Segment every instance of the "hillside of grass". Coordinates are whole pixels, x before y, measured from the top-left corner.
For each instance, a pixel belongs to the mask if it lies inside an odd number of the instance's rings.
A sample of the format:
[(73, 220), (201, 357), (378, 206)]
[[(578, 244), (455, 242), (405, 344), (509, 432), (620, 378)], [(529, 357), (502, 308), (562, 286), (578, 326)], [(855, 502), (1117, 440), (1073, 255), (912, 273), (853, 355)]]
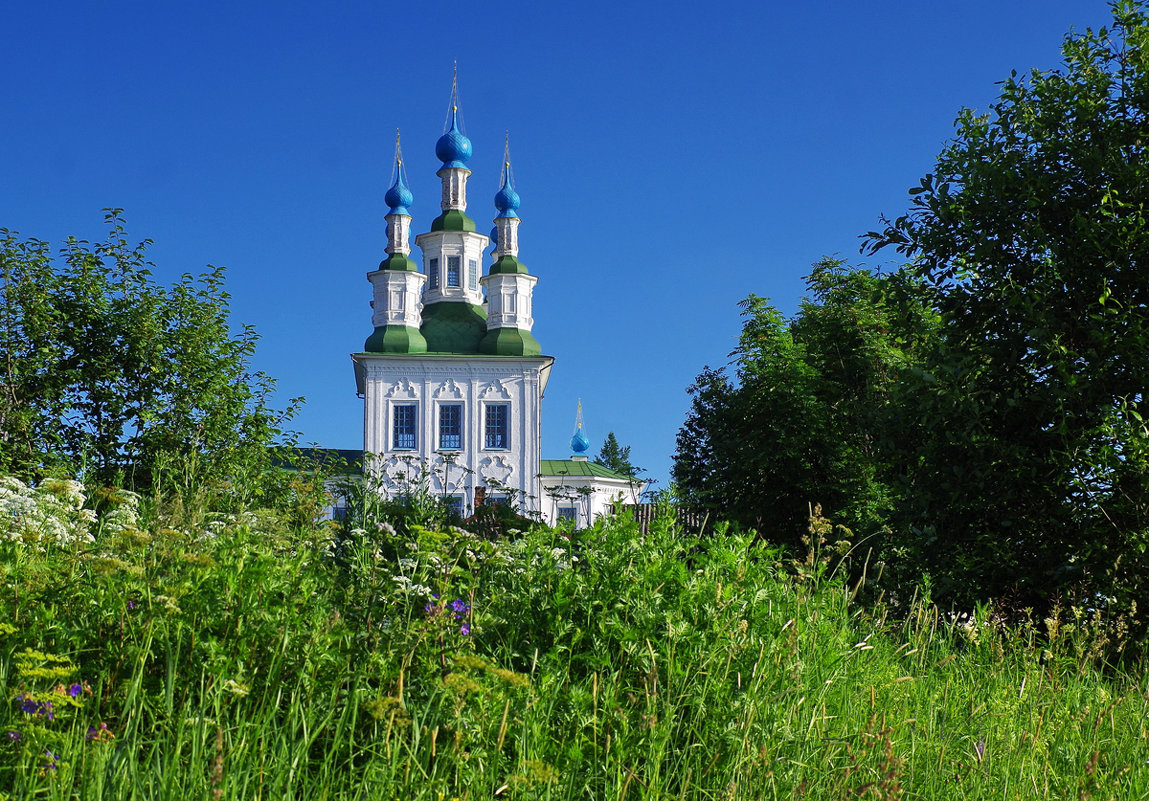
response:
[(381, 507), (364, 511), (350, 524), (293, 525), (274, 512), (218, 513), (192, 502), (170, 503), (110, 490), (89, 495), (75, 482), (49, 480), (34, 488), (7, 477), (0, 484), (0, 799), (439, 799), (1134, 798), (1149, 796), (1149, 691), (1140, 660), (1123, 639), (1128, 619), (1068, 605), (1044, 620), (1002, 619), (991, 609), (938, 611), (924, 590), (909, 598), (878, 598), (866, 577), (878, 569), (815, 517), (807, 559), (788, 559), (753, 536), (718, 527), (700, 538), (676, 530), (670, 511), (646, 534), (628, 520), (607, 520), (581, 532), (536, 526), (485, 536)]

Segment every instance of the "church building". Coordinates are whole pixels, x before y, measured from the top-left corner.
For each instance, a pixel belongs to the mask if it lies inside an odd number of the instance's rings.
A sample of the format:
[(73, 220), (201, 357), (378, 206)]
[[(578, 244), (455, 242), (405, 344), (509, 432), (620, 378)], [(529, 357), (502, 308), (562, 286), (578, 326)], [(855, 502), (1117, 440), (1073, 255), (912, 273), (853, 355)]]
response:
[[(494, 197), (494, 229), (486, 236), (467, 213), (472, 143), (460, 129), (457, 93), (453, 90), (448, 126), (434, 147), (442, 189), (439, 215), (413, 241), (422, 254), (421, 265), (411, 256), (412, 198), (397, 140), (394, 181), (384, 197), (388, 206), (386, 258), (367, 277), (373, 288), (373, 330), (360, 353), (352, 354), (357, 390), (364, 401), (364, 469), (387, 495), (422, 485), (466, 515), (480, 502), (504, 500), (548, 522), (573, 513), (554, 497), (553, 485), (567, 487), (570, 473), (565, 460), (541, 460), (541, 401), (554, 360), (534, 338), (532, 297), (537, 279), (519, 259), (519, 197), (513, 185), (508, 148), (504, 153), (500, 187)], [(581, 491), (582, 495), (610, 492), (605, 486)], [(491, 262), (484, 271), (484, 252), (493, 244)], [(619, 476), (608, 471), (607, 484), (618, 483)]]

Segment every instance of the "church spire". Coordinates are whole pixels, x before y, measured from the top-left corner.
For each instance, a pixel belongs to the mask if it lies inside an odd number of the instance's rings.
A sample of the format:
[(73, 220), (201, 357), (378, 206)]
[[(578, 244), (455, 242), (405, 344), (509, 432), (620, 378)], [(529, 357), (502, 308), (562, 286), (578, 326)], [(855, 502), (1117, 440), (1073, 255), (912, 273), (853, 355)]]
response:
[[(385, 251), (393, 257), (397, 254), (404, 257), (410, 253), (409, 232), (411, 217), (409, 208), (413, 203), (413, 196), (406, 182), (401, 150), (400, 134), (397, 129), (395, 143), (394, 182), (387, 192), (384, 199), (390, 209), (386, 216), (388, 244)], [(390, 266), (379, 265), (381, 269), (416, 269), (415, 264), (408, 259), (391, 259), (386, 260), (397, 263)], [(399, 266), (398, 262), (406, 262), (406, 266)]]
[(409, 208), (413, 203), (413, 196), (405, 179), (399, 133), (397, 129), (395, 144), (394, 182), (383, 197), (389, 208), (386, 218), (388, 243), (385, 249), (388, 255), (380, 264), (378, 269), (367, 276), (373, 287), (372, 320), (375, 330), (365, 343), (363, 351), (390, 353), (423, 353), (427, 351), (427, 343), (420, 331), (422, 304), (421, 297), (425, 276), (418, 272), (417, 264), (407, 256), (410, 252), (409, 234), (411, 215)]
[(575, 431), (571, 438), (570, 445), (572, 452), (577, 455), (585, 454), (591, 443), (583, 431), (583, 422), (582, 415), (581, 398), (579, 398), (577, 407)]
[(472, 143), (461, 130), (456, 66), (452, 79), (451, 100), (443, 135), (438, 140), (435, 147), (436, 156), (443, 163), (437, 174), (442, 180), (441, 214), (432, 224), (431, 231), (448, 230), (475, 231), (474, 222), (467, 217), (466, 181), (471, 172), (466, 165), (472, 154)]
[(534, 284), (538, 281), (517, 258), (518, 246), (517, 229), (521, 221), (517, 213), (521, 200), (513, 185), (508, 134), (505, 145), (501, 186), (494, 199), (494, 204), (498, 214), (494, 220), (497, 240), (494, 256), (495, 260), (483, 281), (488, 301), (487, 333), (480, 344), (480, 352), (494, 355), (533, 356), (541, 354), (541, 347), (530, 332), (533, 326), (532, 297)]
[(513, 186), (513, 178), (509, 153), (509, 131), (505, 138), (503, 165), (501, 173), (501, 186), (494, 199), (495, 208), (499, 213), (494, 221), (496, 233), (496, 249), (494, 253), (496, 262), (503, 256), (517, 257), (518, 251), (517, 228), (520, 221), (517, 213), (521, 200)]

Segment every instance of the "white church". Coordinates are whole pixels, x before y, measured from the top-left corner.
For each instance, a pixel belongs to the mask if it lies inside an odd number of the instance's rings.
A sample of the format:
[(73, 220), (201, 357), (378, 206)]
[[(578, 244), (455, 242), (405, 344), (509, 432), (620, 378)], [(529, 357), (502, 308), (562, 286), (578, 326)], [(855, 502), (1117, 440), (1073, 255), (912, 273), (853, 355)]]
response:
[[(421, 265), (412, 256), (413, 197), (407, 183), (402, 156), (397, 141), (394, 182), (384, 197), (388, 206), (386, 258), (367, 277), (373, 288), (373, 331), (360, 352), (352, 354), (357, 391), (364, 400), (364, 472), (385, 494), (401, 494), (418, 482), (466, 516), (480, 503), (513, 502), (522, 514), (553, 524), (564, 517), (586, 526), (616, 503), (637, 504), (644, 484), (587, 460), (588, 442), (581, 429), (581, 410), (570, 459), (541, 459), (541, 402), (554, 361), (533, 337), (533, 291), (538, 280), (519, 259), (519, 205), (506, 149), (491, 236), (480, 233), (467, 211), (467, 185), (472, 144), (459, 127), (457, 94), (454, 90), (448, 123), (435, 148), (442, 188), (439, 215), (413, 241), (421, 253)], [(484, 254), (493, 243), (489, 264), (484, 266)]]

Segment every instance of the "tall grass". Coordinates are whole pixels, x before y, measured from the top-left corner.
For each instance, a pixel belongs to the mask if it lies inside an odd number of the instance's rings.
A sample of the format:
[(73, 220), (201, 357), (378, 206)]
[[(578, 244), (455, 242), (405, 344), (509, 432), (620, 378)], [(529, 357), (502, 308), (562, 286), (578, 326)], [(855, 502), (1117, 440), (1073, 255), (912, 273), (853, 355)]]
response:
[[(628, 521), (611, 519), (582, 532), (534, 528), (489, 541), (459, 529), (395, 528), (368, 513), (346, 536), (327, 526), (293, 528), (270, 512), (221, 517), (196, 509), (194, 528), (157, 511), (137, 516), (132, 497), (113, 493), (101, 499), (112, 511), (82, 537), (41, 536), (31, 518), (0, 531), (0, 694), (0, 792), (14, 799), (457, 799), (1088, 798), (1135, 798), (1149, 794), (1147, 685), (1136, 659), (1119, 668), (1102, 664), (1123, 624), (1072, 608), (1049, 620), (1003, 624), (984, 608), (960, 619), (941, 614), (923, 593), (893, 614), (879, 602), (864, 608), (854, 600), (860, 589), (814, 550), (805, 564), (793, 565), (753, 536), (723, 530), (701, 539), (677, 532), (669, 515), (645, 535)], [(73, 508), (69, 526), (88, 526)]]

